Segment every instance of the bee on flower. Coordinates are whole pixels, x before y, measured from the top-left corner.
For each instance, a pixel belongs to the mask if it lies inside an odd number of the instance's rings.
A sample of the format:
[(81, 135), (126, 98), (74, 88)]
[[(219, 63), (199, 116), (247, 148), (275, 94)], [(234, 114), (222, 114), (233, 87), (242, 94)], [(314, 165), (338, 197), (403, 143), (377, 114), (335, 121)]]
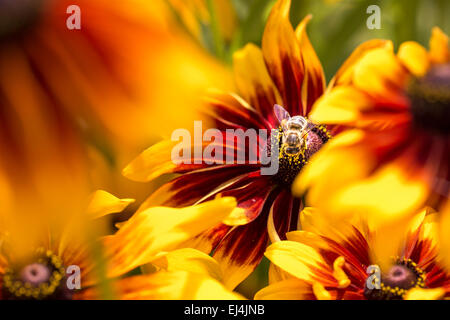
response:
[[(274, 5), (267, 22), (262, 41), (262, 49), (250, 43), (234, 54), (234, 70), (237, 93), (215, 93), (205, 98), (208, 104), (204, 109), (214, 127), (222, 132), (223, 138), (218, 150), (219, 154), (233, 157), (243, 146), (236, 146), (235, 141), (228, 141), (225, 134), (227, 130), (257, 130), (276, 131), (275, 144), (279, 149), (277, 161), (280, 167), (274, 175), (261, 175), (262, 163), (223, 163), (207, 164), (212, 160), (203, 156), (200, 160), (194, 152), (190, 163), (174, 163), (171, 158), (171, 152), (175, 144), (173, 141), (163, 141), (146, 150), (123, 170), (124, 176), (137, 181), (150, 181), (163, 174), (179, 174), (149, 197), (141, 208), (154, 205), (185, 206), (211, 199), (219, 194), (235, 197), (242, 212), (205, 233), (190, 245), (212, 254), (224, 266), (228, 287), (234, 287), (249, 275), (261, 260), (270, 235), (267, 230), (276, 230), (282, 237), (286, 232), (297, 228), (299, 211), (303, 208), (302, 199), (292, 196), (291, 185), (297, 175), (306, 166), (313, 155), (326, 144), (337, 127), (327, 127), (310, 121), (309, 114), (314, 103), (325, 92), (325, 79), (321, 64), (306, 34), (306, 26), (312, 16), (307, 16), (294, 31), (289, 19), (290, 0), (280, 0)], [(256, 146), (245, 143), (247, 155), (257, 154), (257, 159), (267, 149), (272, 150), (273, 140), (258, 136)], [(370, 48), (386, 45), (384, 41), (371, 41), (359, 48), (359, 54)]]

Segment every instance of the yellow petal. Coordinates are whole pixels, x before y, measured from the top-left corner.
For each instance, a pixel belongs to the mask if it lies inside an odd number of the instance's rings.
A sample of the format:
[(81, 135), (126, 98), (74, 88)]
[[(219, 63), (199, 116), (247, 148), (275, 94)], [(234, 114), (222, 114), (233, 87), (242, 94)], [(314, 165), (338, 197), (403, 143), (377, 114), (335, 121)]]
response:
[(244, 225), (249, 223), (249, 219), (247, 215), (245, 210), (241, 208), (235, 208), (232, 212), (227, 218), (222, 221), (225, 224), (229, 226), (235, 226)]
[(252, 107), (261, 112), (272, 111), (274, 104), (283, 104), (278, 90), (270, 77), (266, 67), (261, 49), (252, 44), (247, 44), (244, 48), (233, 54), (233, 66), (237, 88), (244, 99), (249, 102)]
[(183, 248), (162, 254), (150, 264), (158, 269), (161, 269), (167, 271), (186, 271), (192, 273), (196, 273), (205, 275), (222, 282), (223, 278), (221, 268), (217, 261), (210, 256), (198, 250), (190, 248)]
[(308, 229), (312, 230), (311, 229), (310, 227), (306, 227), (302, 222), (302, 228), (306, 229), (304, 230), (299, 231), (293, 231), (286, 234), (286, 236), (289, 241), (293, 241), (305, 244), (306, 245), (316, 249), (323, 248), (325, 243), (323, 239), (318, 235), (321, 233), (317, 234), (312, 232), (306, 231), (305, 230)]
[(274, 283), (264, 288), (257, 292), (254, 298), (256, 300), (307, 300), (312, 298), (312, 294), (311, 285), (304, 281), (297, 279), (294, 278)]
[(446, 292), (445, 292), (444, 288), (437, 288), (429, 289), (419, 288), (415, 288), (410, 290), (406, 293), (405, 300), (435, 300), (442, 299), (444, 296)]
[(317, 282), (313, 284), (313, 292), (317, 300), (331, 300), (331, 295), (324, 287), (321, 283)]
[(448, 233), (450, 229), (450, 202), (447, 202), (446, 206), (442, 210), (440, 215), (439, 226), (439, 232), (440, 246), (441, 250), (440, 257), (443, 262), (445, 267), (448, 272), (450, 272), (450, 238)]
[(229, 215), (236, 206), (236, 202), (235, 198), (225, 197), (203, 203), (198, 205), (179, 209), (163, 207), (156, 207), (138, 212), (123, 225), (116, 234), (104, 238), (105, 249), (107, 256), (111, 261), (111, 266), (109, 269), (110, 276), (117, 276), (125, 273), (137, 267), (148, 263), (155, 259), (157, 254), (162, 251), (169, 251), (174, 249), (179, 245), (191, 239), (210, 228), (218, 224)]
[(237, 250), (236, 246), (229, 252), (223, 247), (219, 247), (214, 253), (213, 257), (218, 262), (221, 267), (223, 274), (223, 282), (226, 287), (231, 290), (235, 288), (251, 274), (258, 265), (259, 261), (247, 262), (242, 263), (235, 260), (232, 256), (232, 250)]
[[(440, 246), (439, 239), (439, 231), (438, 226), (439, 228), (438, 218), (439, 214), (429, 207), (426, 207), (413, 218), (418, 223), (422, 218), (421, 230), (420, 237), (425, 240), (429, 241), (431, 247), (436, 247)], [(417, 229), (417, 226), (413, 225), (413, 222), (408, 225), (408, 230), (411, 232)]]
[[(369, 153), (362, 147), (353, 145), (362, 140), (364, 136), (363, 132), (359, 130), (349, 130), (340, 134), (331, 140), (318, 152), (312, 157), (307, 165), (302, 170), (300, 174), (295, 180), (292, 187), (293, 194), (297, 196), (302, 196), (308, 189), (307, 198), (307, 203), (312, 206), (316, 206), (330, 200), (335, 190), (339, 190), (346, 183), (365, 177), (372, 168), (374, 164), (374, 160), (369, 157)], [(328, 176), (333, 177), (333, 179), (322, 179)], [(327, 197), (323, 196), (326, 193)]]
[(450, 61), (449, 46), (449, 40), (447, 35), (438, 27), (434, 27), (432, 31), (432, 35), (430, 41), (430, 60), (434, 63), (438, 64), (447, 63)]
[[(142, 275), (123, 278), (114, 283), (115, 290), (119, 299), (124, 300), (230, 300), (243, 299), (243, 297), (226, 289), (220, 282), (204, 275), (182, 271), (170, 272), (161, 271), (150, 275)], [(96, 287), (82, 291), (76, 298), (83, 299), (94, 299), (98, 298)]]
[(417, 43), (412, 41), (408, 41), (401, 44), (397, 55), (400, 60), (409, 70), (413, 74), (418, 77), (424, 76), (428, 70), (430, 66), (430, 62), (428, 57), (428, 53), (424, 47)]
[(381, 48), (377, 48), (366, 53), (364, 57), (355, 65), (353, 81), (356, 87), (373, 94), (385, 97), (393, 87), (401, 88), (405, 82), (407, 74), (399, 61), (391, 49)]
[(314, 122), (332, 124), (340, 124), (351, 123), (357, 120), (360, 112), (369, 109), (372, 104), (368, 96), (362, 92), (362, 91), (350, 86), (340, 86), (330, 91), (330, 92), (319, 99), (314, 106), (310, 114), (310, 119)]
[(94, 219), (99, 218), (106, 215), (123, 211), (129, 204), (134, 202), (134, 199), (120, 199), (107, 192), (102, 190), (99, 190), (92, 194), (90, 199), (87, 210), (88, 215)]
[(266, 249), (265, 255), (271, 262), (285, 271), (299, 279), (307, 281), (312, 281), (312, 277), (313, 273), (312, 268), (322, 269), (325, 263), (319, 253), (312, 248), (301, 243), (290, 241), (281, 241), (272, 244)]
[(122, 174), (126, 177), (133, 180), (144, 182), (149, 181), (163, 174), (172, 172), (176, 168), (176, 164), (171, 159), (171, 153), (174, 146), (178, 143), (168, 140), (156, 144), (146, 150), (134, 160), (125, 168), (123, 169)]
[(367, 41), (360, 45), (354, 50), (350, 56), (344, 63), (338, 71), (335, 76), (330, 82), (329, 89), (333, 88), (334, 86), (341, 85), (350, 84), (353, 79), (354, 68), (357, 63), (371, 50), (378, 48), (387, 48), (392, 50), (393, 46), (391, 41), (375, 39)]
[(415, 180), (407, 177), (401, 167), (395, 164), (385, 166), (369, 178), (360, 182), (355, 183), (339, 192), (337, 198), (336, 205), (351, 210), (361, 210), (369, 214), (369, 225), (377, 226), (403, 218), (406, 214), (410, 216), (416, 212), (424, 202), (428, 194), (426, 186), (419, 180)]
[(305, 62), (305, 73), (306, 81), (304, 81), (303, 95), (302, 97), (304, 105), (312, 106), (315, 101), (322, 95), (325, 90), (325, 77), (323, 69), (319, 59), (306, 33), (306, 26), (312, 18), (312, 15), (307, 15), (297, 27), (295, 32), (300, 45), (300, 49), (302, 57)]
[(269, 285), (270, 284), (271, 284), (285, 280), (292, 278), (293, 278), (292, 275), (291, 275), (284, 271), (283, 270), (272, 263), (270, 263), (268, 274)]
[[(305, 72), (303, 62), (301, 58), (300, 47), (293, 28), (289, 19), (289, 13), (291, 2), (290, 0), (278, 0), (275, 4), (267, 21), (262, 40), (262, 49), (265, 61), (270, 75), (277, 87), (284, 103), (289, 105), (293, 110), (298, 110), (301, 103), (302, 84)], [(306, 114), (306, 106), (303, 105), (303, 114)]]

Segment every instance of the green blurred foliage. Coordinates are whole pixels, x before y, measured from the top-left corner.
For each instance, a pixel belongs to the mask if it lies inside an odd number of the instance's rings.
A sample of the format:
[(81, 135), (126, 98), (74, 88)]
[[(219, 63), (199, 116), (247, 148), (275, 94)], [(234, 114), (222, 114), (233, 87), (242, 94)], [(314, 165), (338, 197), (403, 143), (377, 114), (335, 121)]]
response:
[[(392, 40), (397, 48), (402, 41), (415, 40), (427, 47), (432, 26), (438, 26), (449, 34), (450, 30), (450, 21), (446, 18), (450, 16), (450, 1), (446, 0), (292, 0), (291, 15), (291, 21), (294, 27), (308, 14), (313, 14), (313, 19), (308, 27), (308, 33), (317, 53), (323, 64), (326, 75), (329, 80), (342, 63), (358, 44), (370, 39), (379, 38)], [(276, 0), (230, 0), (235, 8), (238, 18), (239, 24), (231, 42), (222, 44), (223, 51), (219, 57), (228, 63), (232, 61), (232, 53), (250, 42), (260, 45), (266, 21), (272, 7)], [(378, 5), (381, 10), (381, 30), (371, 30), (367, 28), (366, 22), (370, 15), (366, 11), (370, 5)], [(213, 6), (209, 6), (209, 10), (214, 10)], [(209, 43), (206, 47), (213, 47)], [(208, 42), (212, 41), (210, 35)]]

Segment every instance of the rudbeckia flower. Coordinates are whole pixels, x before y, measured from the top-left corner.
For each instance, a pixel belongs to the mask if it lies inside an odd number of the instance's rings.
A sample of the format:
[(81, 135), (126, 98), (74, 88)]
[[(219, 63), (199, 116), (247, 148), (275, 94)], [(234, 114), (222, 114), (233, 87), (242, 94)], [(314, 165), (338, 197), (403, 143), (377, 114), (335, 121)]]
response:
[[(310, 115), (312, 120), (321, 123), (346, 126), (350, 129), (339, 135), (321, 151), (313, 165), (304, 170), (294, 185), (295, 194), (302, 194), (307, 191), (307, 200), (310, 205), (320, 207), (338, 217), (353, 210), (365, 211), (381, 223), (401, 219), (427, 205), (443, 210), (450, 196), (450, 130), (450, 60), (448, 38), (439, 28), (433, 28), (429, 51), (413, 41), (402, 43), (396, 55), (392, 45), (373, 49), (360, 56), (344, 79), (337, 80), (337, 85), (318, 101)], [(326, 180), (317, 179), (326, 175)]]
[(348, 222), (330, 226), (326, 216), (314, 208), (306, 208), (302, 213), (302, 231), (294, 231), (287, 234), (288, 240), (274, 243), (268, 247), (265, 254), (272, 262), (270, 273), (270, 284), (255, 295), (255, 299), (283, 299), (358, 300), (362, 299), (375, 300), (395, 300), (402, 299), (419, 300), (440, 299), (450, 296), (450, 274), (443, 269), (439, 263), (439, 244), (437, 240), (437, 231), (436, 214), (427, 208), (404, 224), (402, 243), (396, 250), (395, 255), (389, 256), (390, 264), (379, 263), (386, 251), (379, 250), (376, 238), (384, 238), (385, 245), (394, 247), (395, 243), (389, 242), (390, 235), (381, 229), (371, 227), (367, 222), (355, 219), (352, 223)]
[[(265, 147), (271, 149), (271, 141), (260, 136), (255, 144), (246, 143), (246, 161), (255, 154), (258, 161), (247, 161), (243, 164), (222, 162), (211, 164), (210, 159), (204, 156), (200, 160), (194, 152), (191, 164), (176, 164), (171, 159), (172, 149), (176, 143), (172, 141), (164, 141), (151, 147), (126, 167), (123, 172), (125, 176), (138, 181), (147, 181), (168, 173), (178, 173), (182, 174), (160, 188), (143, 204), (142, 209), (153, 205), (184, 206), (204, 201), (218, 194), (235, 197), (241, 210), (228, 220), (205, 233), (192, 245), (206, 252), (213, 252), (213, 256), (224, 266), (224, 278), (229, 287), (235, 287), (254, 269), (261, 259), (269, 238), (267, 230), (268, 224), (280, 234), (296, 228), (299, 213), (302, 206), (301, 200), (293, 197), (290, 190), (292, 181), (311, 157), (330, 137), (330, 133), (325, 126), (317, 126), (307, 120), (312, 104), (324, 93), (325, 81), (322, 68), (305, 31), (309, 16), (303, 20), (294, 31), (289, 20), (290, 0), (281, 0), (276, 3), (271, 12), (262, 38), (262, 50), (250, 43), (234, 55), (234, 70), (238, 93), (215, 93), (207, 98), (208, 105), (205, 111), (223, 136), (223, 143), (219, 143), (216, 155), (233, 158), (244, 146), (238, 146), (232, 141), (227, 141), (226, 134), (227, 129), (254, 130), (263, 129), (270, 133), (272, 129), (277, 131), (280, 145), (278, 174), (270, 175), (261, 175), (262, 162), (258, 160)], [(288, 144), (302, 141), (296, 150), (288, 149)], [(287, 133), (293, 128), (292, 137)]]
[(97, 191), (90, 198), (84, 215), (68, 217), (66, 223), (58, 226), (47, 224), (35, 213), (32, 226), (27, 225), (17, 228), (17, 221), (23, 221), (18, 214), (12, 217), (8, 216), (2, 211), (0, 229), (0, 299), (92, 299), (107, 298), (130, 299), (235, 299), (241, 297), (224, 288), (217, 280), (204, 274), (195, 273), (180, 269), (157, 272), (147, 275), (125, 276), (127, 272), (158, 258), (161, 252), (169, 251), (210, 227), (212, 221), (218, 222), (226, 218), (235, 207), (236, 203), (233, 198), (221, 198), (196, 206), (177, 209), (157, 207), (141, 211), (123, 224), (118, 232), (112, 235), (100, 236), (95, 220), (111, 213), (122, 211), (132, 200), (128, 199), (119, 199), (104, 191)]

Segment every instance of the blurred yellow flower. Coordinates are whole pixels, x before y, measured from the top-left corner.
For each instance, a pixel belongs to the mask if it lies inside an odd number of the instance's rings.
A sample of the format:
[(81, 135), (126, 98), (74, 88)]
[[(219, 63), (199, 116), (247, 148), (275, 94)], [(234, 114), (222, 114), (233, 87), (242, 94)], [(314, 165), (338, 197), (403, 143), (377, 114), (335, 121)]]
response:
[[(377, 300), (408, 299), (438, 299), (450, 296), (450, 274), (439, 265), (436, 214), (428, 210), (424, 210), (405, 223), (401, 234), (402, 242), (393, 241), (391, 234), (380, 228), (373, 228), (363, 220), (355, 220), (351, 223), (346, 222), (330, 225), (326, 215), (314, 208), (306, 208), (301, 215), (302, 230), (287, 233), (287, 241), (277, 241), (267, 248), (265, 255), (272, 263), (270, 277), (270, 285), (257, 293), (254, 299), (279, 299), (358, 300), (362, 299)], [(381, 237), (384, 248), (378, 246)], [(383, 264), (385, 260), (389, 260), (389, 264)]]
[[(227, 88), (231, 82), (227, 71), (179, 29), (164, 1), (133, 0), (129, 1), (81, 0), (76, 2), (81, 11), (81, 30), (69, 30), (65, 23), (69, 16), (66, 11), (72, 0), (42, 0), (38, 1), (7, 1), (0, 4), (0, 123), (0, 138), (12, 161), (20, 157), (29, 160), (46, 157), (57, 162), (68, 161), (89, 176), (94, 187), (109, 187), (119, 194), (134, 192), (136, 185), (132, 185), (120, 176), (119, 170), (145, 145), (198, 117), (195, 111), (196, 107), (202, 107), (199, 97), (204, 90), (211, 85)], [(57, 140), (58, 147), (48, 147), (49, 141)]]
[[(335, 87), (315, 104), (310, 119), (322, 123), (340, 125), (350, 129), (339, 135), (320, 151), (310, 167), (303, 171), (294, 184), (294, 192), (298, 195), (308, 191), (307, 196), (308, 203), (333, 213), (333, 217), (338, 219), (355, 210), (362, 210), (372, 215), (371, 219), (382, 224), (411, 215), (426, 204), (441, 210), (448, 201), (450, 193), (450, 156), (449, 132), (450, 110), (450, 61), (448, 38), (439, 28), (433, 28), (429, 51), (414, 42), (405, 42), (400, 47), (398, 53), (394, 54), (392, 44), (370, 50), (356, 56), (348, 64), (352, 66), (334, 82)], [(328, 179), (316, 179), (319, 175)]]
[[(107, 236), (100, 236), (103, 228), (99, 219), (109, 214), (122, 211), (133, 200), (127, 199), (119, 199), (102, 190), (95, 192), (84, 205), (83, 213), (75, 215), (67, 215), (65, 220), (44, 220), (42, 208), (39, 203), (34, 204), (36, 212), (30, 216), (21, 216), (22, 212), (1, 212), (0, 229), (0, 280), (1, 286), (0, 299), (88, 299), (109, 298), (132, 299), (233, 299), (241, 297), (230, 292), (218, 281), (207, 275), (179, 269), (150, 274), (119, 278), (129, 271), (158, 258), (161, 252), (169, 251), (209, 228), (213, 219), (217, 223), (226, 218), (236, 206), (234, 198), (221, 198), (196, 206), (178, 209), (155, 207), (138, 213), (122, 225), (117, 233)], [(79, 287), (70, 288), (71, 270), (79, 269)], [(75, 203), (68, 201), (59, 210), (73, 210)], [(24, 209), (20, 204), (7, 209)]]

